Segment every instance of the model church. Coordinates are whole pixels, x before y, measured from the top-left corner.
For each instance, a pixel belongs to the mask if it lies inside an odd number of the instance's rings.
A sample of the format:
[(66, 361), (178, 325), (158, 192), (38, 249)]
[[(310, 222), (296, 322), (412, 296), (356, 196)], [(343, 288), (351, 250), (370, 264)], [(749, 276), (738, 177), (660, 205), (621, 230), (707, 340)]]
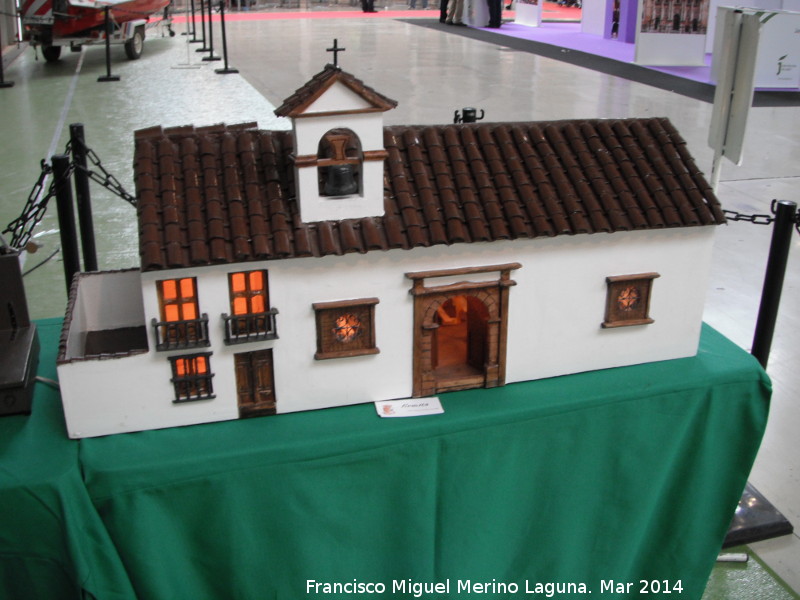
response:
[(73, 283), (59, 349), (58, 371), (69, 436), (79, 438), (437, 394), (695, 355), (698, 346), (714, 228), (725, 220), (718, 202), (669, 120), (658, 118), (405, 126), (383, 126), (383, 115), (397, 104), (335, 65), (328, 65), (275, 110), (293, 123), (291, 131), (265, 131), (252, 124), (147, 129), (135, 132), (135, 178), (141, 264), (137, 269), (79, 274)]

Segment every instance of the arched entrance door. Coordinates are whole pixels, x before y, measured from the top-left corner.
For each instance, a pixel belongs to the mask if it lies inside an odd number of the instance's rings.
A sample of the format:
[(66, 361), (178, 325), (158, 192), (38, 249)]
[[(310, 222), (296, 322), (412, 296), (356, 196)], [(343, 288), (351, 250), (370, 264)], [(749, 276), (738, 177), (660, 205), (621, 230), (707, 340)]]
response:
[[(495, 387), (505, 384), (505, 361), (509, 288), (516, 284), (510, 278), (510, 272), (520, 267), (518, 263), (509, 264), (407, 273), (406, 277), (415, 281), (411, 293), (414, 297), (414, 326), (413, 397), (427, 396), (440, 392), (485, 387)], [(457, 280), (462, 277), (466, 279), (480, 274), (481, 281)], [(498, 272), (497, 278), (485, 275), (493, 272)], [(450, 282), (457, 277), (456, 283)]]

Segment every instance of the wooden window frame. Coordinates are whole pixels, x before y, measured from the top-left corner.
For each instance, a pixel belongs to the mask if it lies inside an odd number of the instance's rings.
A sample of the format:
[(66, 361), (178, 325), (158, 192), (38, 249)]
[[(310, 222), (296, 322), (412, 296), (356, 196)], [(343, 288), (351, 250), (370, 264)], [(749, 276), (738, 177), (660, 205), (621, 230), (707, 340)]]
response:
[[(268, 312), (270, 308), (268, 288), (268, 270), (256, 269), (254, 270), (233, 272), (228, 274), (228, 281), (231, 316), (244, 316), (257, 313)], [(261, 289), (257, 290), (251, 288), (251, 275), (255, 273), (260, 273), (263, 281), (263, 285)], [(238, 275), (244, 276), (245, 282), (245, 289), (239, 292), (235, 291), (233, 280)], [(240, 298), (245, 300), (247, 307), (247, 311), (242, 313), (236, 312), (235, 300)], [(253, 309), (253, 300), (258, 297), (263, 297), (263, 310), (257, 311)]]
[[(197, 281), (196, 277), (181, 277), (179, 278), (169, 279), (157, 281), (157, 285), (160, 315), (162, 321), (167, 322), (187, 320), (195, 320), (200, 318), (197, 288)], [(165, 291), (165, 285), (174, 282), (176, 290), (176, 294), (173, 299), (169, 299)], [(183, 281), (191, 281), (192, 295), (187, 297), (183, 295)], [(178, 312), (179, 319), (168, 319), (168, 309), (171, 306), (175, 306)], [(192, 305), (194, 316), (187, 317), (185, 313), (185, 305)]]
[[(229, 303), (231, 314), (225, 313), (221, 315), (225, 331), (225, 345), (277, 339), (276, 322), (275, 318), (278, 313), (277, 309), (270, 307), (268, 272), (265, 268), (245, 271), (237, 271), (228, 274), (228, 281)], [(244, 279), (244, 287), (241, 291), (236, 290), (235, 279), (241, 275)], [(253, 274), (260, 274), (262, 280), (260, 288), (254, 288), (253, 283)], [(246, 312), (237, 312), (237, 301), (244, 300)], [(260, 298), (261, 310), (254, 310), (254, 303), (256, 298)]]
[[(312, 304), (316, 316), (317, 349), (314, 358), (320, 360), (377, 354), (380, 352), (375, 343), (375, 307), (380, 301), (376, 298), (366, 298), (353, 300), (319, 303)], [(348, 339), (337, 339), (336, 325), (337, 319), (346, 317), (351, 315), (357, 318), (359, 330), (355, 337)]]
[[(215, 396), (213, 392), (212, 379), (214, 375), (211, 369), (210, 358), (212, 354), (211, 352), (186, 355), (178, 355), (169, 357), (173, 376), (171, 380), (173, 384), (175, 395), (174, 403), (182, 403), (203, 400), (213, 399)], [(206, 370), (198, 372), (198, 359), (202, 359)], [(179, 361), (186, 361), (185, 368), (186, 372), (180, 374)]]
[[(208, 318), (206, 314), (201, 314), (199, 307), (199, 297), (196, 277), (180, 277), (156, 281), (159, 308), (160, 322), (153, 317), (152, 324), (156, 338), (156, 350), (161, 351), (206, 346), (210, 345), (208, 337)], [(173, 296), (172, 290), (167, 290), (170, 285), (175, 287)], [(187, 284), (191, 293), (187, 295)]]
[[(653, 281), (660, 276), (657, 272), (645, 273), (606, 277), (607, 290), (605, 318), (601, 326), (605, 328), (614, 328), (652, 324), (654, 320), (649, 317), (650, 303), (652, 295)], [(631, 297), (630, 293), (636, 293), (635, 299)]]

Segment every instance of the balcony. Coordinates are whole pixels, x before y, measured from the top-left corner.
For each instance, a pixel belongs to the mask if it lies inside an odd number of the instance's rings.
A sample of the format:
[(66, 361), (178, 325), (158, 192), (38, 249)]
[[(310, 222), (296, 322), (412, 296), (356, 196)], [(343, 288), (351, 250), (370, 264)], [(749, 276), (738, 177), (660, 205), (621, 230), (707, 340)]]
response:
[(275, 317), (279, 312), (275, 307), (266, 312), (230, 316), (224, 313), (221, 316), (223, 320), (225, 329), (225, 345), (278, 339)]
[(152, 325), (154, 329), (157, 341), (156, 350), (161, 351), (206, 347), (210, 345), (208, 333), (208, 315), (204, 313), (200, 319), (160, 322), (152, 318)]

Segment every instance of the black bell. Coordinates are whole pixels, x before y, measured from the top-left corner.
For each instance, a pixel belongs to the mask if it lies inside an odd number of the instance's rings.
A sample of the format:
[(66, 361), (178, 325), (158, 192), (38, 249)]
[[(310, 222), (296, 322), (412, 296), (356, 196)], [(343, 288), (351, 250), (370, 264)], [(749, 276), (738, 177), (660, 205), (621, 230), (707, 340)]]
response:
[(323, 193), (326, 196), (346, 196), (358, 193), (358, 184), (355, 178), (355, 173), (354, 166), (350, 164), (342, 164), (328, 167), (327, 179), (324, 186)]

